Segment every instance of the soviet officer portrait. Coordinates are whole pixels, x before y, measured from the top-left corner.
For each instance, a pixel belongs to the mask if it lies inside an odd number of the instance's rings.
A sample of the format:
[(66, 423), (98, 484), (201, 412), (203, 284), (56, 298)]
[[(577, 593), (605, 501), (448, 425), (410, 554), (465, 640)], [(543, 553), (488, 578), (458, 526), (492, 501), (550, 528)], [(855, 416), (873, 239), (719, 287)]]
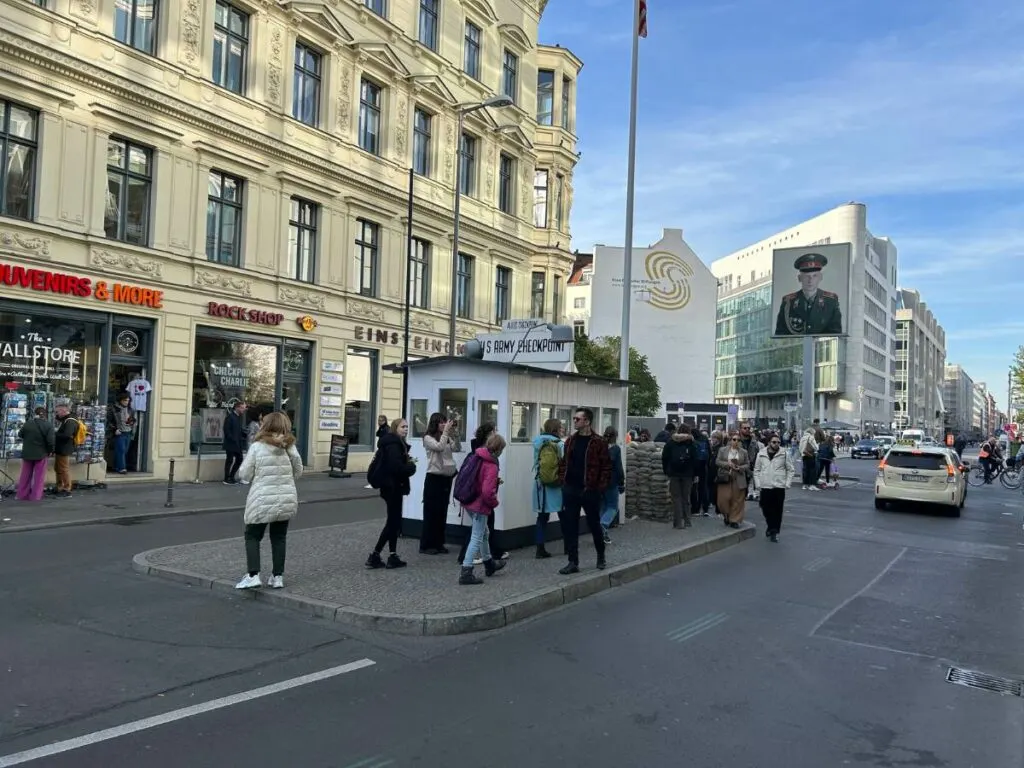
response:
[(807, 253), (798, 257), (794, 263), (801, 290), (783, 296), (778, 313), (775, 332), (775, 336), (814, 335), (839, 335), (843, 334), (840, 302), (837, 294), (819, 288), (823, 275), (822, 271), (828, 264), (827, 257), (818, 253)]

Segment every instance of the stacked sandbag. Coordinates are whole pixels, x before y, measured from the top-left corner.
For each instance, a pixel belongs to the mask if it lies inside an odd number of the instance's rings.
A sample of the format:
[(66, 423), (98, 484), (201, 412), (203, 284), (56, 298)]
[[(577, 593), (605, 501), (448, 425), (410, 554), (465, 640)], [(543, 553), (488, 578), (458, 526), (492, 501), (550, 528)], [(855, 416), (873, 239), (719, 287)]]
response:
[(667, 520), (671, 518), (671, 504), (668, 487), (668, 480), (662, 471), (661, 457), (664, 444), (649, 442), (644, 443), (630, 442), (626, 450), (626, 515), (655, 520)]

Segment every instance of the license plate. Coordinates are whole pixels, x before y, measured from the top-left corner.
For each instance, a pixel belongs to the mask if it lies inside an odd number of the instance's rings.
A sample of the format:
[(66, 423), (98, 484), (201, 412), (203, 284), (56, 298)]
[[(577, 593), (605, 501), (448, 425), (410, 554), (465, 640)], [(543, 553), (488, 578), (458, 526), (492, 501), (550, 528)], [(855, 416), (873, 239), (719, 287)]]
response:
[(906, 482), (917, 482), (924, 483), (929, 482), (929, 478), (925, 476), (913, 475), (907, 475), (902, 475), (902, 480)]

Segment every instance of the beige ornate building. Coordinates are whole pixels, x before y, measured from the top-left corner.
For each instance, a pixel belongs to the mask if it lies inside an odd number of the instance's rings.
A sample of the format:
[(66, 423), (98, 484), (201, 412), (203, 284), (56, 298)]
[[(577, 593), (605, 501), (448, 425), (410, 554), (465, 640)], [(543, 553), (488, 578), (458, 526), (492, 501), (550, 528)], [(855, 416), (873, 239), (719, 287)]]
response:
[[(457, 336), (462, 341), (516, 316), (562, 317), (560, 288), (572, 265), (569, 225), (576, 149), (575, 96), (581, 62), (567, 50), (537, 44), (541, 0), (7, 0), (0, 4), (0, 379), (4, 384), (2, 457), (18, 457), (17, 426), (28, 410), (69, 402), (90, 424), (90, 440), (75, 451), (80, 475), (89, 458), (163, 476), (172, 457), (187, 477), (196, 471), (217, 478), (225, 405), (245, 399), (252, 413), (279, 408), (291, 413), (307, 465), (326, 467), (333, 433), (351, 438), (350, 470), (366, 467), (379, 416), (399, 416), (401, 379), (381, 367), (402, 360), (405, 281), (411, 285), (410, 355), (445, 354), (452, 294), (453, 201), (456, 185), (461, 189), (461, 231), (456, 286)], [(129, 387), (138, 410), (130, 436), (113, 434), (106, 409)], [(408, 191), (411, 177), (414, 196), (410, 269), (407, 265)], [(473, 108), (503, 93), (514, 101), (510, 106)], [(459, 112), (465, 119), (462, 137), (456, 137)]]

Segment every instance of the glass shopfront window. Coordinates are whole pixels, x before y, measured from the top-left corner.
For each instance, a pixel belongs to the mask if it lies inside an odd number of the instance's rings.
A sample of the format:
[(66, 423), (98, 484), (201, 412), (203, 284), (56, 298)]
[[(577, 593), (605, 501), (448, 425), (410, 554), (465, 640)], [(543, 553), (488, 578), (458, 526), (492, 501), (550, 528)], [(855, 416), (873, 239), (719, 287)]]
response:
[(292, 421), (300, 453), (305, 457), (305, 449), (308, 444), (308, 381), (312, 350), (310, 345), (274, 337), (263, 337), (223, 332), (208, 328), (199, 328), (197, 332), (193, 365), (190, 446), (191, 453), (202, 451), (221, 452), (223, 442), (223, 425), (227, 412), (235, 403), (244, 402), (248, 407), (244, 417), (246, 430), (263, 415), (278, 410), (285, 412)]
[(378, 386), (378, 354), (377, 350), (350, 347), (346, 353), (345, 374), (345, 394), (344, 433), (349, 439), (350, 447), (372, 450), (376, 443), (376, 394)]

